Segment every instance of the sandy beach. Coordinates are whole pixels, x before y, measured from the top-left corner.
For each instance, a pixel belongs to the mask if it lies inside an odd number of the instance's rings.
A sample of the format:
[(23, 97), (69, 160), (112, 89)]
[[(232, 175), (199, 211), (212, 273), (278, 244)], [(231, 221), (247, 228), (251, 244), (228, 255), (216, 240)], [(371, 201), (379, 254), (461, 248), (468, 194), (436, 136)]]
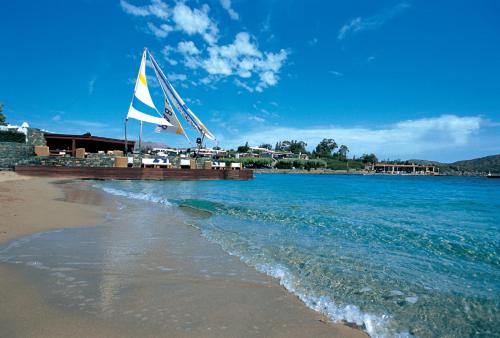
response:
[[(24, 265), (0, 262), (0, 336), (5, 337), (106, 336), (235, 337), (367, 337), (362, 331), (340, 324), (331, 324), (324, 317), (308, 308), (271, 278), (254, 270), (202, 238), (196, 229), (182, 224), (182, 219), (173, 219), (170, 225), (161, 226), (162, 215), (156, 215), (151, 224), (160, 224), (150, 233), (151, 238), (163, 237), (146, 247), (132, 247), (138, 253), (106, 253), (106, 269), (91, 269), (75, 271), (73, 275), (47, 270), (28, 268)], [(11, 172), (0, 172), (0, 245), (22, 236), (55, 229), (84, 227), (81, 232), (60, 233), (69, 241), (76, 238), (88, 240), (96, 233), (124, 240), (125, 245), (120, 250), (128, 251), (127, 241), (137, 235), (137, 219), (128, 219), (132, 224), (124, 225), (128, 220), (119, 218), (118, 207), (128, 203), (91, 188), (84, 182), (61, 184), (49, 179), (26, 179)], [(50, 245), (36, 258), (43, 265), (70, 263), (46, 253), (51, 249)], [(89, 256), (89, 252), (75, 247), (74, 254), (79, 259)], [(87, 287), (74, 294), (75, 286), (83, 284)], [(75, 294), (87, 303), (78, 306)], [(64, 288), (65, 292), (53, 292), (57, 288)], [(76, 277), (82, 284), (73, 283)], [(200, 270), (202, 260), (204, 269)]]

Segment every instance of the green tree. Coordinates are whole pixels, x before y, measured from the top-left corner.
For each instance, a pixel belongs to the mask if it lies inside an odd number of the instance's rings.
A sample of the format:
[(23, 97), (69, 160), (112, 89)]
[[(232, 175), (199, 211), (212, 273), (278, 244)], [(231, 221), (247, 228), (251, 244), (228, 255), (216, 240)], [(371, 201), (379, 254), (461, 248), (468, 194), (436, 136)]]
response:
[(306, 149), (304, 148), (308, 145), (304, 141), (292, 140), (289, 141), (287, 140), (280, 142), (280, 150), (292, 152), (292, 153), (297, 154), (302, 153), (306, 153)]
[(245, 153), (249, 151), (250, 149), (250, 148), (247, 141), (244, 146), (239, 146), (237, 149), (238, 152), (241, 153)]
[(288, 150), (293, 153), (295, 154), (306, 153), (306, 149), (305, 148), (307, 145), (308, 144), (303, 141), (291, 140), (290, 143)]
[(363, 163), (372, 163), (374, 164), (378, 162), (378, 160), (375, 154), (371, 153), (372, 154), (363, 154), (360, 158)]
[(348, 147), (344, 145), (341, 145), (338, 151), (339, 159), (344, 160), (344, 161), (347, 160), (347, 154), (349, 151)]
[(0, 103), (0, 125), (6, 125), (6, 116), (2, 113), (3, 111), (3, 105), (4, 104)]
[(338, 146), (334, 139), (327, 139), (325, 138), (317, 145), (315, 150), (314, 153), (317, 157), (324, 158), (331, 158), (334, 151)]
[(260, 148), (269, 149), (267, 150), (272, 150), (272, 145), (270, 144), (264, 143), (266, 144), (262, 144), (258, 147)]

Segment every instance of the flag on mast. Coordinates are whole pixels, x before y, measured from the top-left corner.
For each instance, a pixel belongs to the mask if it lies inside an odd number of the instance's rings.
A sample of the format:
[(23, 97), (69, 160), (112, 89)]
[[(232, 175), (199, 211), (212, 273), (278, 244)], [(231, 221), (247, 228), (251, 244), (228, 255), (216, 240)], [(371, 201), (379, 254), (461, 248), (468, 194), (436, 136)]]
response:
[(156, 127), (155, 131), (159, 133), (163, 132), (174, 133), (178, 135), (183, 135), (190, 141), (184, 130), (174, 111), (167, 98), (165, 98), (165, 104), (164, 109), (163, 116), (168, 122), (172, 124), (172, 126), (160, 125)]

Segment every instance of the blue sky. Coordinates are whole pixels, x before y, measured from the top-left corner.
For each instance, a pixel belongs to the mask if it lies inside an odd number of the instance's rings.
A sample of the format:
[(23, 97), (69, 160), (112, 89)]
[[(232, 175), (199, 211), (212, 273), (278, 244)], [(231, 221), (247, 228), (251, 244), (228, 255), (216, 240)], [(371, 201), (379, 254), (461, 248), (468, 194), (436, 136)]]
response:
[[(0, 82), (0, 99), (11, 124), (27, 121), (33, 126), (56, 132), (85, 133), (113, 137), (123, 137), (123, 121), (128, 109), (143, 47), (149, 48), (182, 97), (213, 133), (222, 147), (233, 147), (248, 141), (253, 145), (289, 139), (305, 140), (311, 149), (323, 138), (333, 138), (351, 148), (351, 156), (373, 151), (381, 158), (419, 158), (450, 161), (500, 153), (500, 4), (496, 1), (381, 1), (201, 0), (197, 1), (139, 0), (34, 1), (3, 1), (0, 25), (0, 63), (2, 78)], [(187, 146), (185, 139), (168, 134), (155, 134), (153, 126), (145, 126), (145, 139), (163, 142), (175, 146)], [(153, 85), (153, 70), (148, 68), (149, 82), (157, 106), (161, 106), (162, 92)], [(130, 138), (137, 138), (138, 123), (130, 121)]]

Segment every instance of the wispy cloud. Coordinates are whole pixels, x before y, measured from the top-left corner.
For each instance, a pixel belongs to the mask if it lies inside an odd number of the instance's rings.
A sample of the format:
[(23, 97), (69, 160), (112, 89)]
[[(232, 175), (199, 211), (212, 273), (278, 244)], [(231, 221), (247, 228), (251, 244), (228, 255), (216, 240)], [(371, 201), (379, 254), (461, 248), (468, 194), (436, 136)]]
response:
[(131, 4), (124, 0), (120, 0), (120, 5), (124, 12), (136, 16), (146, 17), (149, 16), (154, 16), (161, 19), (166, 19), (170, 16), (168, 6), (160, 0), (152, 0), (150, 5), (142, 7), (136, 6)]
[(472, 135), (479, 131), (483, 120), (478, 116), (468, 116), (462, 117), (454, 115), (442, 115), (437, 117), (401, 121), (386, 127), (375, 128), (359, 127), (324, 126), (308, 128), (276, 127), (263, 128), (262, 126), (245, 134), (239, 134), (229, 146), (236, 146), (247, 141), (251, 144), (270, 143), (291, 138), (302, 140), (312, 146), (316, 145), (324, 138), (334, 138), (338, 143), (348, 145), (352, 154), (357, 155), (373, 152), (382, 157), (399, 158), (406, 158), (414, 156), (425, 155), (430, 152), (437, 152), (456, 148), (465, 147), (469, 144)]
[(98, 78), (98, 76), (94, 76), (88, 83), (88, 94), (91, 95), (93, 94), (95, 88), (95, 84)]
[(230, 18), (234, 20), (238, 20), (239, 19), (239, 15), (232, 7), (231, 0), (220, 0), (221, 5), (227, 12), (229, 14)]
[(357, 17), (353, 19), (349, 22), (345, 24), (340, 28), (337, 38), (341, 40), (345, 39), (348, 35), (350, 35), (366, 30), (372, 30), (377, 29), (383, 25), (389, 20), (393, 18), (401, 13), (410, 7), (410, 4), (406, 2), (402, 2), (393, 7), (384, 9), (377, 14), (367, 18)]
[(343, 76), (343, 73), (342, 73), (338, 71), (330, 70), (329, 73), (334, 76), (336, 77), (340, 77)]
[(313, 38), (312, 39), (308, 41), (308, 44), (312, 46), (316, 46), (317, 45), (319, 41), (318, 38), (315, 37)]
[(103, 123), (94, 121), (82, 120), (64, 120), (63, 122), (83, 127), (92, 128), (102, 128), (107, 127), (107, 125)]

